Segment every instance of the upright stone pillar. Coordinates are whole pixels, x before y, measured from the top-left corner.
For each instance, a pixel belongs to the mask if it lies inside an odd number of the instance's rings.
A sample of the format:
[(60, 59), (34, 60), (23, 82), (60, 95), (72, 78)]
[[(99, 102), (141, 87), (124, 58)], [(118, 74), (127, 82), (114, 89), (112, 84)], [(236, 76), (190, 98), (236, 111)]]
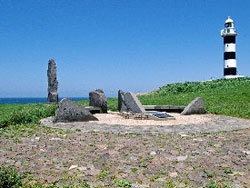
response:
[(48, 103), (51, 103), (58, 102), (58, 87), (57, 74), (57, 70), (55, 61), (52, 59), (50, 59), (48, 65), (47, 78), (48, 76)]

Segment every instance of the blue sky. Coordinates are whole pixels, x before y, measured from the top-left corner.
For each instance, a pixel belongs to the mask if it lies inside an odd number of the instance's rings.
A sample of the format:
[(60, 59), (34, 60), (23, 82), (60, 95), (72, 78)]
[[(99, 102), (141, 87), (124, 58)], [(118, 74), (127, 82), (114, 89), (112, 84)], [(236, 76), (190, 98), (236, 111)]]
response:
[(250, 40), (250, 1), (242, 0), (234, 1), (228, 0), (129, 0), (23, 0), (0, 0), (0, 65), (1, 69), (0, 80), (0, 97), (47, 97), (47, 79), (46, 75), (48, 59), (52, 58), (56, 61), (58, 69), (59, 91), (59, 96), (72, 96), (79, 97), (88, 96), (88, 92), (97, 88), (102, 88), (108, 96), (116, 96), (118, 89), (127, 91), (140, 92), (151, 91), (165, 84), (174, 82), (206, 80), (213, 78), (221, 78), (223, 74), (223, 43), (220, 33), (228, 14), (234, 19), (239, 34), (237, 38), (237, 50), (238, 72), (244, 75), (250, 76), (249, 46)]

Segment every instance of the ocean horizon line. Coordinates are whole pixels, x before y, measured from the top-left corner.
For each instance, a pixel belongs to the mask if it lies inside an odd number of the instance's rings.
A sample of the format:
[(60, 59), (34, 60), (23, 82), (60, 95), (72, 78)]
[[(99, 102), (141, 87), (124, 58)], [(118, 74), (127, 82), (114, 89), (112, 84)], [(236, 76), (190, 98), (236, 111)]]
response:
[[(0, 97), (0, 99), (13, 98), (48, 98), (46, 97)], [(61, 98), (90, 98), (88, 96), (86, 97), (78, 97), (66, 96), (68, 97), (62, 96), (64, 97), (58, 97)], [(108, 98), (109, 98), (109, 97), (108, 96)]]
[[(43, 103), (47, 103), (47, 97), (0, 97), (0, 104), (26, 104)], [(70, 99), (74, 101), (86, 100), (89, 98), (87, 97), (59, 97), (59, 101), (64, 98), (66, 98)]]

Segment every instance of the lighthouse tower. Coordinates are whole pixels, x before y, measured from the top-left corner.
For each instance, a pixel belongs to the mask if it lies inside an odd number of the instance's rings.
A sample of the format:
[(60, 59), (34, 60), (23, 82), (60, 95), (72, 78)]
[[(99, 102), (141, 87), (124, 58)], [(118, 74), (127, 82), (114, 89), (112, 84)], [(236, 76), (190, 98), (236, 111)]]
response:
[(221, 35), (224, 39), (224, 78), (234, 78), (239, 77), (241, 76), (237, 75), (236, 61), (236, 37), (237, 33), (234, 26), (234, 22), (229, 16), (225, 22), (225, 28), (221, 30)]

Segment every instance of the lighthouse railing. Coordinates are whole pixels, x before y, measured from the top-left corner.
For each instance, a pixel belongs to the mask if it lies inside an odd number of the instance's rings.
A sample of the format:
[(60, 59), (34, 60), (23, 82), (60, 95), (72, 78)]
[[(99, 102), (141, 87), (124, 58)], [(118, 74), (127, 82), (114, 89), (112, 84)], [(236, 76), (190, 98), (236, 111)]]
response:
[(237, 34), (236, 29), (232, 28), (226, 28), (221, 30), (221, 35), (223, 36), (228, 35), (228, 36), (232, 35), (233, 36)]

